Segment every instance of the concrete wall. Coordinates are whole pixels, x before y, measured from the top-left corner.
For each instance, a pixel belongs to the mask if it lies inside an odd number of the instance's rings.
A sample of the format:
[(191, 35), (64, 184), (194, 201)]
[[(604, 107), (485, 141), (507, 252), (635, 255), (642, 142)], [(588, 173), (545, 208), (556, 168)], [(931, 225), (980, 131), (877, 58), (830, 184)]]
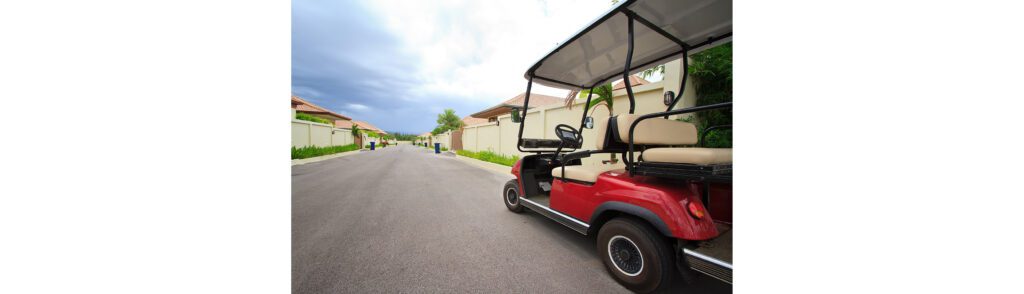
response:
[(349, 129), (344, 129), (334, 128), (330, 125), (317, 123), (301, 120), (292, 120), (291, 124), (292, 130), (292, 146), (296, 147), (317, 146), (321, 147), (342, 145), (346, 145), (354, 143), (354, 139)]
[[(498, 123), (488, 123), (466, 126), (463, 133), (463, 146), (465, 150), (474, 151), (490, 150), (499, 154), (523, 156), (527, 154), (519, 152), (516, 146), (520, 124), (512, 123), (510, 114), (498, 117)], [(556, 125), (565, 124), (578, 128), (581, 120), (585, 99), (578, 99), (571, 109), (562, 105), (555, 105), (533, 108), (527, 112), (523, 138), (557, 139), (553, 132)], [(665, 81), (633, 87), (636, 100), (635, 113), (642, 114), (665, 111), (667, 107), (663, 99), (665, 91), (678, 92), (681, 73), (681, 64), (678, 60), (666, 64)], [(629, 103), (625, 89), (614, 91), (614, 114), (629, 113)], [(689, 107), (695, 105), (695, 97), (692, 79), (688, 79), (686, 89), (680, 102), (676, 105), (675, 109)], [(596, 140), (593, 128), (582, 130), (584, 141), (583, 149), (594, 149)], [(583, 160), (585, 164), (592, 165), (601, 164), (601, 160), (609, 160), (611, 155), (601, 154)], [(599, 117), (609, 115), (608, 109), (603, 106), (598, 106), (588, 112), (588, 116)]]
[(449, 131), (432, 137), (433, 139), (433, 143), (440, 143), (441, 148), (446, 148), (451, 151), (451, 132)]

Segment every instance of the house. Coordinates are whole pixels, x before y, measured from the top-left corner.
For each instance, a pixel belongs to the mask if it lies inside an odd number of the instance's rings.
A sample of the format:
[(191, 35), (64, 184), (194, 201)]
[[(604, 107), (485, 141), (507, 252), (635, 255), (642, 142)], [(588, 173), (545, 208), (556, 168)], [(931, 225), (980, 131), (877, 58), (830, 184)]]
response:
[(364, 121), (352, 121), (353, 124), (357, 125), (360, 129), (364, 130), (368, 130), (378, 134), (380, 135), (387, 134), (389, 134), (385, 131), (384, 131), (369, 123)]
[(462, 119), (463, 125), (464, 126), (469, 126), (486, 123), (488, 122), (488, 119), (482, 118), (478, 118), (470, 116), (467, 116)]
[(303, 113), (333, 121), (351, 121), (350, 117), (340, 114), (334, 112), (309, 102), (295, 95), (291, 95), (291, 108), (297, 113)]
[(353, 121), (349, 120), (335, 120), (335, 128), (350, 129), (351, 129), (354, 124)]
[[(636, 75), (630, 75), (630, 84), (632, 88), (642, 85), (651, 84), (648, 81)], [(615, 83), (612, 88), (613, 88), (613, 92), (615, 90), (625, 89), (625, 84), (623, 80), (619, 80), (619, 82)]]
[[(499, 104), (470, 115), (470, 117), (481, 119), (486, 119), (488, 123), (497, 121), (497, 117), (504, 114), (511, 113), (513, 109), (522, 109), (525, 99), (525, 92), (524, 92)], [(535, 93), (531, 93), (530, 100), (530, 108), (558, 104), (563, 104), (565, 99), (557, 97), (549, 96)]]
[[(299, 148), (309, 146), (336, 146), (354, 144), (360, 144), (361, 139), (353, 136), (347, 130), (351, 130), (352, 122), (350, 117), (335, 112), (310, 102), (295, 95), (291, 95), (292, 146)], [(298, 114), (305, 114), (316, 119), (305, 117), (298, 119)]]

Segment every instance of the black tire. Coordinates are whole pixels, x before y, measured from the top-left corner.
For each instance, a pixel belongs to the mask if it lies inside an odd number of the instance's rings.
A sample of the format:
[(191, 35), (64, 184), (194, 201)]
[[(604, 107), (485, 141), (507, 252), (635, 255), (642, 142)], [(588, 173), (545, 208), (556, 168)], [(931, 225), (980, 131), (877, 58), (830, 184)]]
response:
[(522, 195), (518, 186), (518, 181), (514, 179), (507, 182), (502, 190), (502, 195), (503, 201), (508, 209), (513, 212), (518, 213), (522, 212), (524, 208), (518, 198)]
[(616, 281), (628, 289), (638, 293), (663, 292), (674, 285), (678, 276), (676, 266), (674, 262), (675, 256), (670, 245), (656, 230), (646, 223), (632, 218), (621, 217), (610, 220), (601, 227), (597, 237), (597, 252), (608, 271)]

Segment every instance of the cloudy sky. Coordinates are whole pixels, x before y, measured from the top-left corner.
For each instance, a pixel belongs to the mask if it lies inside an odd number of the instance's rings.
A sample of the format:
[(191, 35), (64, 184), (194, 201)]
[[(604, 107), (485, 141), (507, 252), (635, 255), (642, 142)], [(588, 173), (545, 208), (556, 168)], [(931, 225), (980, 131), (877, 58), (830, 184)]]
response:
[[(452, 108), (462, 117), (510, 98), (525, 91), (524, 71), (545, 54), (612, 6), (611, 0), (516, 0), (480, 1), (460, 0), (408, 1), (396, 0), (338, 1), (292, 0), (292, 90), (294, 94), (357, 120), (365, 120), (385, 130), (416, 134), (432, 130), (436, 125), (436, 116), (445, 108)], [(534, 86), (536, 92), (564, 97), (566, 91)]]

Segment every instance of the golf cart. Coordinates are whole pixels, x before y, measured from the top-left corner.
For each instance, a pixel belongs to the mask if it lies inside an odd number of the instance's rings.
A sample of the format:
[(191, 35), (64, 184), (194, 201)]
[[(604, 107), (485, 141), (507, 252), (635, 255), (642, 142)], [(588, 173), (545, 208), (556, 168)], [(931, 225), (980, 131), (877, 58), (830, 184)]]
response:
[[(728, 283), (732, 282), (731, 232), (732, 148), (704, 148), (704, 134), (732, 126), (713, 126), (700, 130), (693, 124), (671, 116), (731, 107), (731, 102), (678, 109), (674, 109), (685, 89), (688, 64), (685, 57), (732, 40), (732, 4), (730, 0), (627, 0), (620, 3), (531, 66), (524, 75), (528, 82), (522, 113), (513, 113), (513, 121), (519, 123), (517, 149), (528, 154), (511, 168), (516, 179), (509, 181), (501, 191), (508, 210), (520, 212), (527, 208), (585, 235), (597, 235), (597, 252), (612, 277), (628, 289), (639, 292), (661, 291), (676, 281), (692, 281), (696, 274), (704, 274)], [(557, 125), (553, 131), (558, 139), (522, 138), (533, 83), (574, 91), (591, 89), (622, 78), (629, 101), (629, 112), (603, 118), (590, 118), (584, 106), (579, 129), (565, 124)], [(681, 57), (684, 71), (679, 91), (669, 99), (666, 111), (644, 114), (635, 113), (636, 103), (629, 75)], [(607, 165), (581, 160), (597, 154), (621, 154), (622, 165)], [(592, 128), (596, 139), (593, 150), (583, 150), (583, 137), (580, 130)], [(590, 105), (592, 92), (583, 106)]]

